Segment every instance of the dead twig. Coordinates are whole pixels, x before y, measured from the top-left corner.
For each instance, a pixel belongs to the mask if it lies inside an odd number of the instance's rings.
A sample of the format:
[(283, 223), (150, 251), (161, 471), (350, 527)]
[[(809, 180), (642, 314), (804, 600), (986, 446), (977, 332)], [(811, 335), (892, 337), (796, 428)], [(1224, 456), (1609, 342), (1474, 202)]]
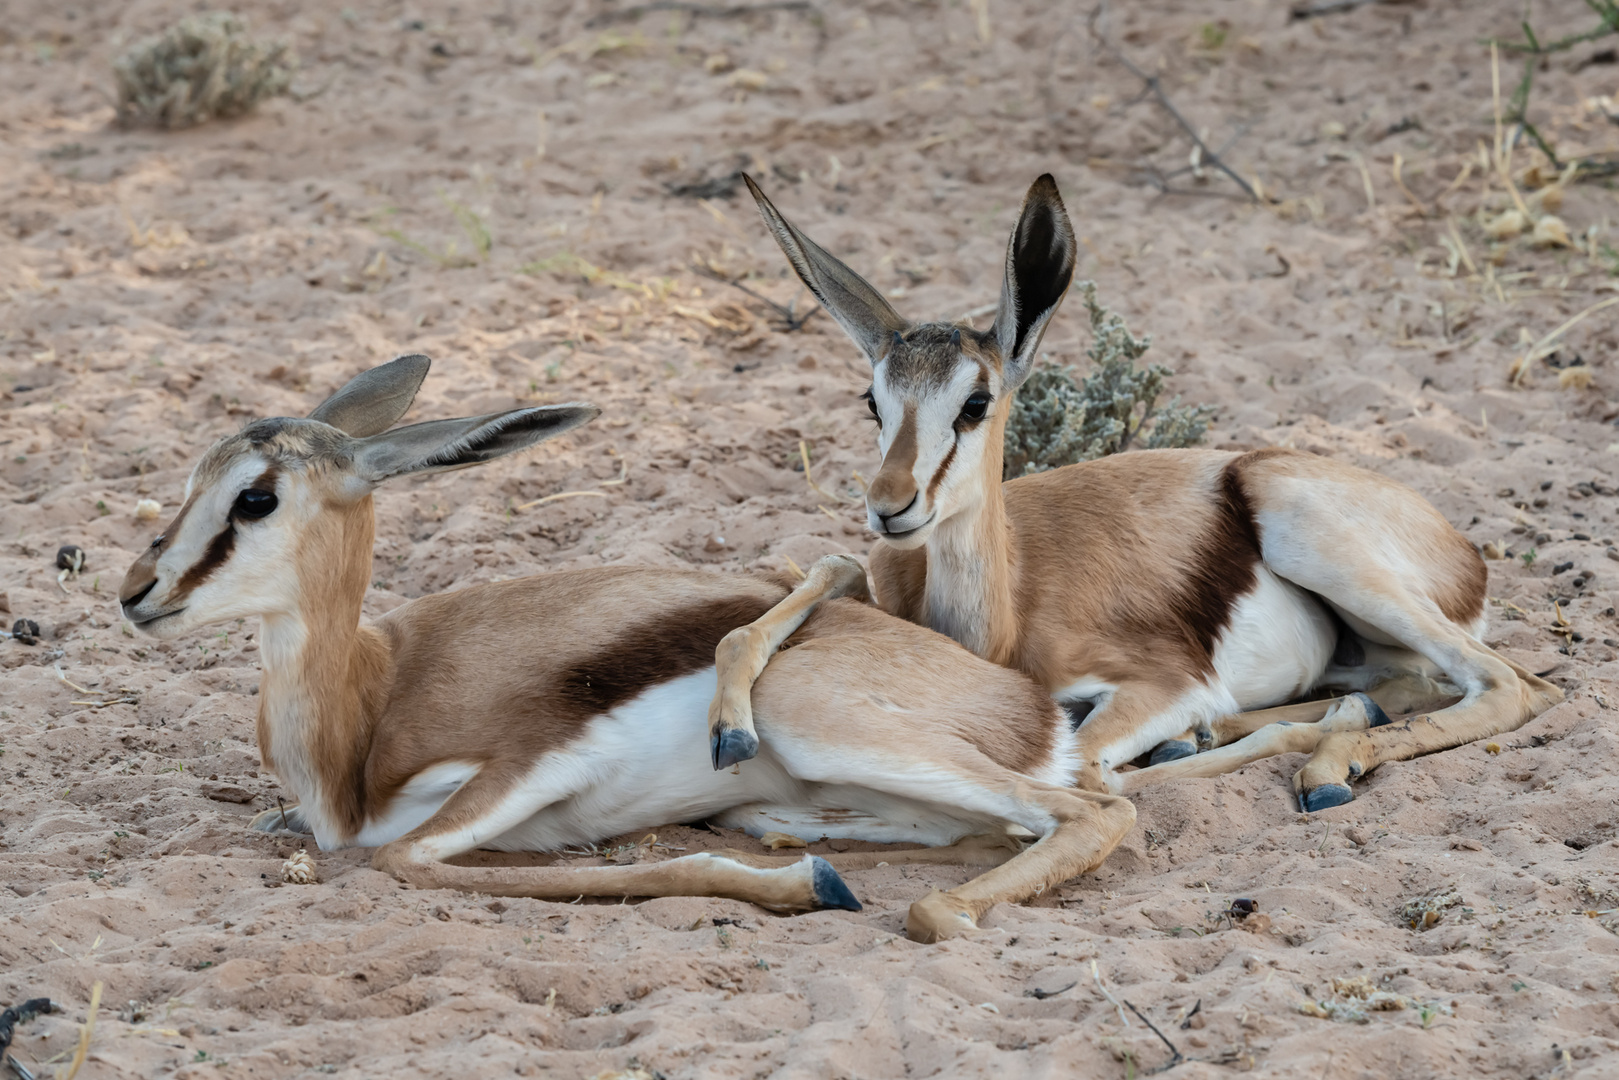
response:
[(1192, 141), (1200, 164), (1205, 163), (1217, 169), (1234, 181), (1253, 202), (1260, 203), (1264, 201), (1251, 184), (1227, 164), (1215, 151), (1208, 147), (1196, 130), (1178, 110), (1163, 89), (1158, 77), (1148, 74), (1134, 63), (1099, 30), (1097, 24), (1106, 7), (1105, 3), (1094, 8), (1087, 22), (1090, 34), (1107, 53), (1122, 64), (1130, 73), (1143, 82), (1146, 90), (1177, 123)]
[(521, 504), (515, 505), (510, 509), (514, 511), (521, 511), (562, 499), (567, 498), (584, 496), (606, 498), (607, 492), (582, 490), (580, 491), (570, 491), (557, 493)]
[(1298, 21), (1345, 12), (1374, 3), (1386, 2), (1383, 0), (1321, 0), (1316, 3), (1295, 5), (1289, 12), (1290, 21)]
[(732, 279), (700, 266), (694, 266), (693, 270), (699, 275), (733, 287), (770, 308), (783, 323), (783, 332), (790, 333), (802, 328), (814, 314), (821, 310), (819, 304), (812, 305), (809, 310), (800, 316), (796, 312), (797, 296), (785, 306), (742, 284), (740, 280)]
[(1170, 1061), (1151, 1070), (1147, 1070), (1149, 1075), (1167, 1071), (1185, 1060), (1178, 1048), (1138, 1009), (1126, 999), (1124, 1004), (1169, 1048), (1173, 1056)]
[(1077, 986), (1077, 981), (1068, 984), (1058, 989), (1049, 991), (1036, 988), (1025, 992), (1026, 996), (1030, 997), (1036, 1000), (1045, 1000), (1059, 995)]
[(588, 28), (639, 19), (643, 15), (661, 12), (672, 12), (689, 14), (695, 17), (734, 18), (771, 11), (805, 11), (813, 9), (808, 0), (769, 0), (753, 4), (724, 6), (693, 3), (682, 0), (655, 0), (655, 2), (631, 7), (594, 16), (584, 24)]
[(808, 486), (815, 492), (830, 500), (845, 503), (853, 503), (858, 501), (821, 488), (813, 479), (811, 471), (811, 463), (806, 441), (801, 439), (799, 448), (804, 473)]

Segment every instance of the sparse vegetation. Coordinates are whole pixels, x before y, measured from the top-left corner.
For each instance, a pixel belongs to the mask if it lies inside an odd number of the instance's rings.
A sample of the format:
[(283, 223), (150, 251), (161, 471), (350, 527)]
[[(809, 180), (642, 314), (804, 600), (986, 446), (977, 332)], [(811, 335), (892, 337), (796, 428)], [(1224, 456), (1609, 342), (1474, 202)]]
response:
[(1049, 363), (1036, 368), (1017, 393), (1005, 432), (1003, 477), (1009, 479), (1124, 451), (1134, 442), (1147, 449), (1195, 446), (1206, 432), (1215, 409), (1210, 406), (1182, 406), (1178, 396), (1161, 409), (1156, 406), (1166, 378), (1174, 372), (1158, 364), (1139, 369), (1135, 362), (1149, 350), (1152, 338), (1132, 336), (1122, 317), (1098, 303), (1094, 282), (1080, 282), (1077, 288), (1089, 314), (1094, 340), (1086, 354), (1092, 362), (1092, 372), (1077, 383), (1071, 369)]
[(164, 33), (142, 41), (116, 59), (113, 68), (118, 90), (118, 112), (121, 123), (171, 129), (190, 127), (214, 119), (243, 115), (264, 100), (288, 91), (295, 62), (288, 44), (281, 42), (259, 42), (250, 37), (247, 22), (232, 13), (212, 12), (185, 17)]

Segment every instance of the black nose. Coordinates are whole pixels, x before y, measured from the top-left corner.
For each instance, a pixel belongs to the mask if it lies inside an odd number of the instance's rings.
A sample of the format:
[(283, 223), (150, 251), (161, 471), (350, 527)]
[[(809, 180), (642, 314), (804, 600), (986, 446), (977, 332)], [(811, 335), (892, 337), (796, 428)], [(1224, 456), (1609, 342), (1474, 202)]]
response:
[(155, 577), (150, 583), (136, 594), (123, 601), (121, 606), (126, 614), (132, 608), (138, 605), (151, 591), (157, 582)]

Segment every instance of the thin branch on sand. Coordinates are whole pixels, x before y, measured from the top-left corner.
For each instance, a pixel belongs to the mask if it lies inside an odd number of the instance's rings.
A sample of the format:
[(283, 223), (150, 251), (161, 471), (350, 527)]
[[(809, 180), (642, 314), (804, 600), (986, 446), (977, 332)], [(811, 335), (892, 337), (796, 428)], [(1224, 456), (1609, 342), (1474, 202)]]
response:
[(1209, 147), (1195, 129), (1178, 110), (1163, 89), (1158, 76), (1150, 75), (1133, 62), (1100, 31), (1098, 23), (1106, 8), (1105, 3), (1094, 8), (1087, 21), (1089, 32), (1102, 48), (1144, 84), (1146, 90), (1177, 123), (1193, 142), (1199, 164), (1206, 163), (1232, 179), (1253, 202), (1264, 201), (1249, 182), (1223, 161), (1219, 153)]

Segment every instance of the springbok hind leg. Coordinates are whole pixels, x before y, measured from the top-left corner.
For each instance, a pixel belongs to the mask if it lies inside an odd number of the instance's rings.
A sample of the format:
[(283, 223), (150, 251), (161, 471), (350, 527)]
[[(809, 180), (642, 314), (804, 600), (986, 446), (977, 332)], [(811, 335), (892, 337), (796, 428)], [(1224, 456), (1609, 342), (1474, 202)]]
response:
[(717, 691), (709, 710), (709, 730), (712, 760), (716, 771), (756, 756), (759, 747), (751, 701), (752, 687), (783, 642), (795, 632), (823, 601), (849, 595), (869, 602), (870, 596), (864, 569), (854, 558), (844, 555), (828, 555), (814, 563), (803, 582), (784, 599), (758, 619), (727, 634), (716, 648)]
[(782, 866), (756, 867), (718, 854), (700, 853), (658, 862), (626, 866), (469, 868), (447, 865), (441, 861), (469, 850), (523, 822), (545, 804), (518, 790), (515, 784), (480, 775), (463, 786), (425, 824), (374, 852), (372, 866), (405, 882), (423, 888), (448, 888), (494, 895), (569, 901), (581, 896), (716, 896), (746, 901), (783, 913), (828, 908), (858, 910), (862, 907), (832, 867), (822, 858), (806, 855)]
[(1458, 703), (1435, 712), (1415, 715), (1370, 731), (1333, 733), (1322, 739), (1308, 763), (1294, 776), (1301, 809), (1312, 812), (1347, 803), (1354, 798), (1349, 784), (1385, 761), (1404, 760), (1517, 729), (1563, 698), (1561, 690), (1468, 638), (1457, 644), (1464, 655), (1457, 665), (1457, 676), (1467, 675), (1468, 692)]
[(912, 904), (905, 921), (908, 937), (927, 944), (976, 930), (980, 918), (997, 903), (1021, 901), (1044, 893), (1046, 889), (1099, 866), (1135, 824), (1135, 808), (1126, 798), (1027, 783), (1019, 785), (1022, 800), (1049, 815), (1056, 824), (1043, 837), (1009, 860), (955, 889), (933, 892)]

